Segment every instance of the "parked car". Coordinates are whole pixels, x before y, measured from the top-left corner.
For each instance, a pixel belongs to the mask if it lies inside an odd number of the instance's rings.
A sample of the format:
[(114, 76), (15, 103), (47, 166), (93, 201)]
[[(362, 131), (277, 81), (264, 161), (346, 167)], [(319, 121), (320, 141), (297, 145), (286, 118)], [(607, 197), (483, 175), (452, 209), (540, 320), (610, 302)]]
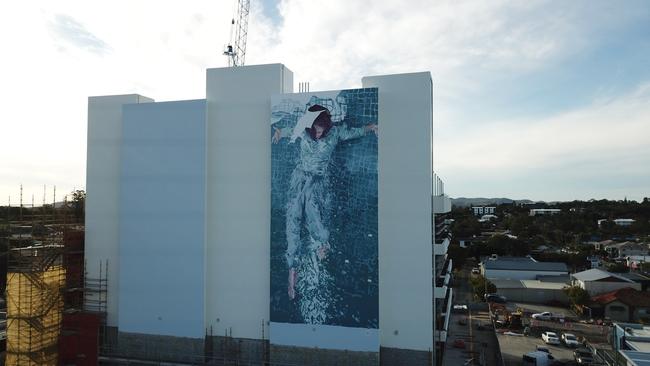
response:
[(532, 314), (531, 318), (533, 319), (540, 320), (546, 320), (563, 319), (565, 315), (561, 314), (554, 314), (550, 312), (541, 312), (543, 313), (538, 313)]
[(580, 343), (575, 335), (570, 333), (563, 333), (561, 336), (561, 340), (567, 347), (576, 348), (581, 345), (580, 344)]
[(486, 302), (502, 303), (506, 303), (507, 302), (507, 298), (504, 296), (496, 294), (486, 294), (485, 296)]
[(452, 311), (453, 313), (468, 314), (468, 306), (464, 304), (455, 304), (457, 305), (453, 305)]
[(553, 344), (557, 345), (561, 344), (559, 338), (555, 332), (550, 332), (549, 331), (542, 333), (541, 339), (547, 344)]
[(576, 349), (574, 352), (574, 358), (578, 365), (588, 365), (592, 363), (594, 361), (593, 356), (590, 350), (586, 348), (579, 348), (581, 349)]

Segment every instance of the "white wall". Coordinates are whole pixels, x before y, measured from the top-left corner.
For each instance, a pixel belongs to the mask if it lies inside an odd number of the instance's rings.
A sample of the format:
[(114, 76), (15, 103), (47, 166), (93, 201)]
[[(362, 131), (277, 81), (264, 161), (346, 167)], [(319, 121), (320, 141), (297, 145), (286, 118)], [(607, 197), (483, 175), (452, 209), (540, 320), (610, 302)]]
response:
[(452, 207), (451, 200), (448, 195), (441, 195), (437, 196), (432, 196), (433, 204), (432, 202), (433, 208), (434, 215), (435, 214), (441, 214), (450, 212)]
[[(87, 164), (86, 177), (86, 189), (87, 195), (85, 211), (85, 255), (87, 278), (98, 278), (100, 273), (100, 263), (105, 264), (108, 260), (108, 281), (107, 326), (117, 326), (119, 272), (118, 267), (118, 242), (119, 219), (118, 215), (120, 160), (120, 150), (122, 131), (122, 105), (127, 104), (150, 102), (154, 100), (138, 95), (132, 94), (111, 96), (89, 97), (88, 104)], [(105, 274), (106, 268), (101, 269)]]
[(171, 102), (124, 105), (123, 112), (119, 222), (120, 237), (119, 258), (120, 285), (118, 326), (120, 331), (127, 332), (197, 338), (204, 338), (205, 196), (206, 139), (205, 132), (205, 100)]
[(379, 91), (379, 201), (379, 326), (381, 334), (381, 346), (386, 347), (427, 351), (432, 350), (433, 341), (432, 232), (432, 134), (432, 82), (430, 72), (367, 77), (362, 78), (363, 87), (377, 87)]
[(568, 272), (554, 271), (536, 271), (514, 270), (502, 270), (486, 269), (484, 275), (487, 279), (503, 279), (524, 280), (522, 279), (532, 280), (537, 279), (537, 276), (551, 276), (568, 275)]
[(627, 282), (609, 282), (587, 281), (585, 282), (581, 281), (577, 281), (580, 287), (584, 289), (592, 296), (614, 291), (623, 288), (633, 288), (640, 291), (641, 289), (641, 284), (637, 283)]
[(208, 148), (207, 168), (208, 182), (207, 191), (206, 312), (206, 327), (212, 326), (215, 335), (223, 335), (232, 329), (232, 337), (260, 339), (262, 335), (262, 324), (269, 321), (270, 281), (270, 200), (271, 173), (270, 154), (270, 98), (272, 94), (292, 92), (293, 84), (293, 73), (281, 64), (264, 65), (214, 69), (207, 70), (207, 126)]

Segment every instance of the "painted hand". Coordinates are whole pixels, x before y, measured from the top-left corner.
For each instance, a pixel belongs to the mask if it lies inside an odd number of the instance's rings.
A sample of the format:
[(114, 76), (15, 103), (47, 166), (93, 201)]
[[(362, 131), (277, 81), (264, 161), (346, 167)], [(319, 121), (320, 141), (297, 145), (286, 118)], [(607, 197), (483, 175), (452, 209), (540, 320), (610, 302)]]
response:
[(289, 269), (288, 284), (288, 294), (289, 298), (293, 300), (295, 297), (295, 287), (297, 276), (297, 274), (294, 268)]
[(376, 124), (369, 124), (365, 126), (365, 131), (367, 132), (371, 131), (375, 133), (376, 136), (378, 136), (378, 125)]
[(273, 144), (277, 144), (279, 141), (281, 137), (281, 131), (279, 128), (273, 127), (274, 130), (272, 138), (272, 142)]

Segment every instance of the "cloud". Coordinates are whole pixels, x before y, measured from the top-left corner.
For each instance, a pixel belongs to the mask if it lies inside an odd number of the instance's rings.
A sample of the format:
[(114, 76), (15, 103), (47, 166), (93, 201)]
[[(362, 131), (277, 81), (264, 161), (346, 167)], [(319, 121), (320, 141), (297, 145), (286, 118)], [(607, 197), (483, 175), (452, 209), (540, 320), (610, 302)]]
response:
[(71, 16), (63, 14), (57, 14), (50, 24), (50, 28), (56, 37), (76, 47), (86, 51), (100, 55), (110, 52), (111, 47), (105, 42), (86, 29), (84, 26)]
[(536, 199), (586, 199), (607, 196), (603, 187), (607, 187), (610, 192), (616, 187), (629, 198), (641, 199), (650, 185), (650, 174), (644, 167), (650, 166), (650, 85), (646, 82), (628, 94), (612, 98), (595, 100), (591, 105), (542, 119), (523, 119), (503, 121), (487, 121), (455, 138), (437, 138), (434, 142), (436, 156), (445, 158), (437, 159), (437, 168), (446, 178), (448, 187), (457, 192), (473, 192), (478, 195), (506, 195), (510, 192), (519, 191), (521, 195), (537, 195)]
[(352, 2), (344, 0), (332, 0), (318, 7), (313, 7), (313, 2), (302, 0), (283, 0), (279, 8), (283, 21), (279, 24), (271, 23), (275, 30), (270, 32), (268, 22), (253, 22), (251, 26), (249, 50), (251, 61), (272, 58), (281, 59), (300, 73), (301, 79), (311, 80), (313, 85), (326, 89), (352, 83), (358, 84), (361, 76), (368, 74), (432, 70), (435, 77), (442, 75), (465, 81), (459, 88), (475, 88), (481, 85), (459, 73), (466, 67), (480, 69), (529, 71), (543, 66), (549, 60), (579, 51), (578, 41), (583, 30), (573, 26), (575, 13), (563, 16), (562, 9), (555, 9), (540, 1), (517, 3), (502, 1), (481, 2), (429, 1), (374, 1), (371, 7), (365, 2)]
[[(522, 95), (534, 104), (538, 95), (554, 93), (552, 84), (540, 92), (534, 78), (521, 77), (528, 75), (553, 79), (567, 60), (574, 60), (607, 39), (620, 39), (642, 51), (635, 59), (622, 52), (614, 57), (639, 64), (645, 60), (639, 39), (622, 37), (620, 31), (639, 24), (650, 24), (646, 2), (630, 0), (625, 7), (606, 1), (559, 3), (540, 0), (520, 2), (503, 0), (481, 1), (376, 0), (372, 1), (332, 0), (318, 3), (308, 0), (264, 0), (251, 2), (246, 64), (283, 63), (294, 71), (294, 82), (310, 81), (312, 90), (358, 87), (362, 76), (429, 70), (433, 73), (435, 97), (436, 164), (449, 189), (465, 194), (492, 187), (492, 192), (530, 188), (530, 181), (517, 173), (531, 171), (528, 166), (542, 166), (568, 176), (581, 171), (594, 172), (599, 161), (615, 161), (617, 155), (629, 171), (639, 164), (647, 151), (638, 141), (649, 132), (643, 122), (647, 92), (637, 92), (643, 102), (634, 102), (634, 93), (604, 85), (599, 100), (577, 89), (585, 105), (570, 104), (564, 112), (535, 103), (544, 113), (533, 116), (516, 96)], [(84, 184), (87, 95), (139, 93), (160, 101), (205, 97), (205, 68), (227, 66), (227, 61), (221, 52), (229, 40), (233, 1), (191, 0), (184, 2), (162, 2), (155, 0), (120, 2), (74, 0), (11, 2), (0, 13), (0, 41), (7, 50), (0, 73), (0, 98), (4, 101), (2, 130), (8, 141), (0, 146), (0, 165), (6, 185), (14, 187), (10, 193), (0, 185), (0, 204), (9, 193), (15, 198), (17, 184), (57, 184), (60, 190), (69, 190)], [(485, 176), (485, 185), (469, 183), (475, 171), (491, 175), (491, 168), (503, 177)], [(606, 123), (606, 118), (622, 123), (620, 131)], [(532, 153), (549, 145), (555, 152)], [(633, 72), (636, 83), (647, 80)], [(637, 31), (645, 37), (647, 25)], [(485, 160), (486, 150), (495, 158)], [(621, 142), (627, 138), (634, 146)]]

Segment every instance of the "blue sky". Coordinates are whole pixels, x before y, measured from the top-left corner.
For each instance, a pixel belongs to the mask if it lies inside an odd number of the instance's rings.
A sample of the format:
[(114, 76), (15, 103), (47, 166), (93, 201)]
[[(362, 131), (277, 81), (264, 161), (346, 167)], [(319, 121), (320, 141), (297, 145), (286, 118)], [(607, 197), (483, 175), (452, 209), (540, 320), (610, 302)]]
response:
[[(641, 199), (650, 193), (650, 4), (646, 1), (470, 1), (384, 0), (366, 1), (252, 0), (246, 64), (282, 62), (294, 72), (294, 82), (310, 81), (312, 91), (359, 87), (362, 76), (417, 71), (431, 71), (434, 83), (434, 165), (451, 197), (505, 197), (544, 200), (601, 199)], [(18, 201), (20, 183), (24, 184), (26, 201), (42, 202), (43, 185), (48, 186), (48, 202), (54, 184), (59, 194), (85, 185), (86, 99), (89, 95), (140, 93), (159, 101), (205, 97), (205, 68), (226, 66), (227, 62), (220, 52), (228, 41), (235, 2), (199, 0), (171, 3), (143, 0), (137, 2), (64, 0), (60, 1), (9, 2), (0, 6), (0, 40), (5, 48), (0, 75), (3, 106), (2, 132), (6, 142), (0, 145), (0, 204)]]

